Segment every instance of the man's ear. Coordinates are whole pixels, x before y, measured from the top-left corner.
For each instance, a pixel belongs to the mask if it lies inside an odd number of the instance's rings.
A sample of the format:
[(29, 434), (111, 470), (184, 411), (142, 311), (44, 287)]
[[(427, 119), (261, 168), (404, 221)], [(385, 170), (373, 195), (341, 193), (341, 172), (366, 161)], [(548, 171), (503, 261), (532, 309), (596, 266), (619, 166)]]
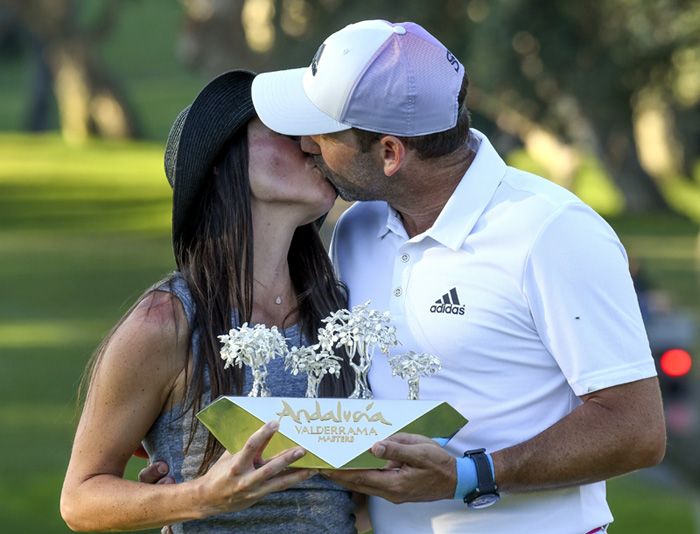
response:
[(407, 156), (407, 152), (406, 147), (402, 141), (397, 137), (390, 135), (384, 135), (379, 141), (384, 174), (387, 176), (392, 176), (398, 172), (404, 164)]

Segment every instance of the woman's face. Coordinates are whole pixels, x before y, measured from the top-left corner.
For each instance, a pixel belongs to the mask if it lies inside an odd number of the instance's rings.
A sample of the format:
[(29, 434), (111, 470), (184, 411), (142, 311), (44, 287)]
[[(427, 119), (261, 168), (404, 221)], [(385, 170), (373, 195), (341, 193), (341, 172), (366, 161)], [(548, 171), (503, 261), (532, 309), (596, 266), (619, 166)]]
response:
[(336, 192), (316, 166), (313, 159), (301, 150), (299, 140), (273, 132), (255, 118), (248, 124), (249, 174), (253, 202), (272, 204), (283, 206), (287, 209), (298, 211), (301, 217), (299, 224), (305, 224), (314, 220), (330, 210), (336, 198)]

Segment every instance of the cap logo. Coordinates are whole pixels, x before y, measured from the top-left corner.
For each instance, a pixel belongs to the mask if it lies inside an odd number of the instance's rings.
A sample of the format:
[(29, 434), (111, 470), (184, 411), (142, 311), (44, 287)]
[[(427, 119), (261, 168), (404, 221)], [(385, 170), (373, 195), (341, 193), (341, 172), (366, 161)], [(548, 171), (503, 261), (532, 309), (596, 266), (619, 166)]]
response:
[(448, 51), (447, 49), (446, 53), (446, 57), (448, 61), (454, 68), (456, 72), (459, 72), (459, 63), (455, 56)]
[(311, 65), (312, 75), (315, 76), (317, 72), (318, 68), (318, 63), (320, 60), (322, 54), (325, 47), (325, 43), (321, 44), (314, 56), (312, 60)]

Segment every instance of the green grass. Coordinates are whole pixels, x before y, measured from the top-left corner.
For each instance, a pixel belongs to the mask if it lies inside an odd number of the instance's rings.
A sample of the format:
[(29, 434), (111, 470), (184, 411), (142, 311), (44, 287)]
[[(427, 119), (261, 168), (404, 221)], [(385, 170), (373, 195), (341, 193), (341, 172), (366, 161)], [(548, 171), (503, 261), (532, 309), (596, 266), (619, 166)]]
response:
[(680, 489), (656, 488), (638, 474), (634, 474), (608, 481), (608, 500), (615, 519), (608, 531), (611, 534), (655, 533), (694, 534), (697, 530), (692, 503), (693, 499), (697, 500), (697, 496)]
[[(0, 423), (0, 524), (4, 533), (67, 533), (58, 513), (59, 494), (75, 423), (75, 391), (86, 360), (103, 335), (142, 290), (173, 268), (169, 236), (169, 189), (162, 172), (161, 148), (158, 144), (94, 142), (82, 149), (65, 147), (57, 136), (0, 135)], [(653, 278), (683, 304), (697, 307), (697, 273), (692, 254), (697, 228), (680, 218), (615, 219), (613, 223), (625, 240), (646, 263)], [(610, 498), (617, 520), (611, 533), (691, 532), (693, 517), (690, 497), (654, 487), (643, 479), (621, 479), (610, 482)], [(141, 462), (131, 463), (128, 476), (133, 477)]]

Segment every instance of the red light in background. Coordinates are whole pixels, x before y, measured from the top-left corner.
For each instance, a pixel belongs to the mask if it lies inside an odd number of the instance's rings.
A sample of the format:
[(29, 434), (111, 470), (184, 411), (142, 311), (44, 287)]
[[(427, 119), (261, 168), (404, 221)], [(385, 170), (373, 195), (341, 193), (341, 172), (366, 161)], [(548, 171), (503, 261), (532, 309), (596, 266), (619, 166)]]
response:
[(682, 349), (670, 349), (662, 354), (660, 358), (660, 367), (665, 374), (671, 377), (678, 377), (686, 375), (692, 369), (692, 359), (690, 353)]

